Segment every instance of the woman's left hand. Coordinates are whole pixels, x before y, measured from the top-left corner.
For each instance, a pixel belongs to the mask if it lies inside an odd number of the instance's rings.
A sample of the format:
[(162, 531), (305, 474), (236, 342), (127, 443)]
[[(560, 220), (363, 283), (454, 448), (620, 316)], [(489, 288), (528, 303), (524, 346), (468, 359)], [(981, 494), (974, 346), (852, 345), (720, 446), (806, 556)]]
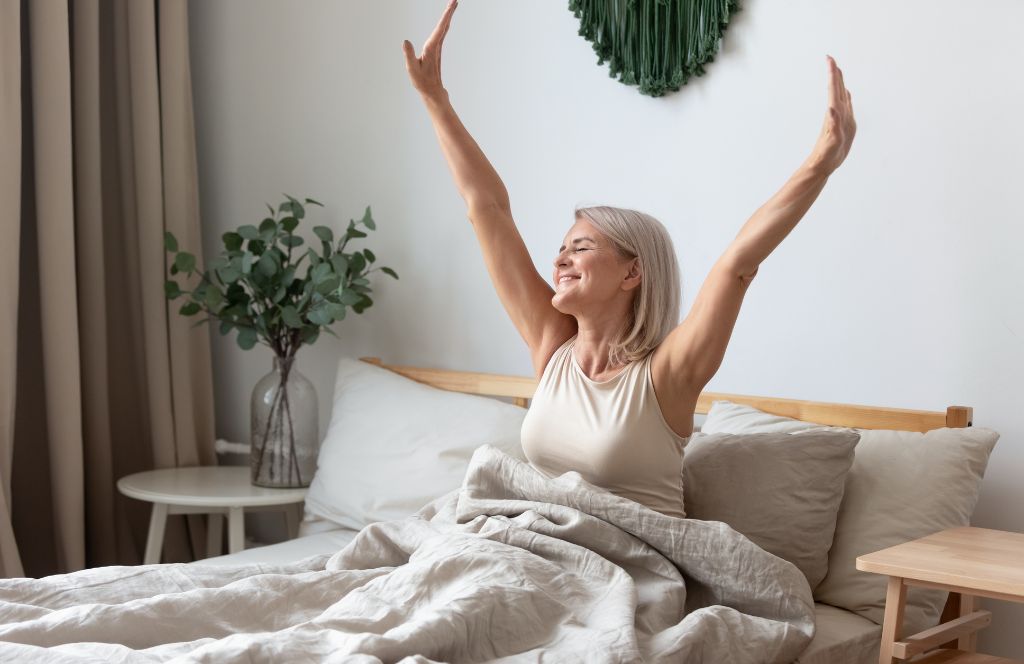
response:
[(808, 160), (808, 166), (822, 172), (826, 175), (830, 174), (842, 164), (850, 150), (856, 131), (856, 125), (850, 92), (846, 89), (841, 71), (832, 57), (828, 56), (829, 77), (828, 100), (828, 109), (820, 135)]

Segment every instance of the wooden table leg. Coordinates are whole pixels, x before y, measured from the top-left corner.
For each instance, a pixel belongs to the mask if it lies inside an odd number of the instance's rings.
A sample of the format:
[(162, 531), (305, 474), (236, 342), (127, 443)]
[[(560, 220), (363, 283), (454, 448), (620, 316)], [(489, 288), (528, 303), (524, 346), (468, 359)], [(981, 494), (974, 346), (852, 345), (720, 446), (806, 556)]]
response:
[(302, 503), (286, 504), (284, 510), (288, 537), (294, 539), (298, 534), (299, 522), (301, 518)]
[(243, 507), (230, 507), (228, 522), (229, 538), (228, 536), (229, 553), (236, 553), (244, 550), (244, 512)]
[(222, 550), (223, 515), (219, 513), (208, 514), (207, 535), (207, 557), (219, 556)]
[(879, 660), (879, 664), (893, 664), (898, 661), (893, 658), (893, 643), (901, 637), (907, 588), (901, 577), (889, 577), (888, 581), (883, 628)]
[(155, 564), (160, 562), (167, 514), (168, 512), (168, 505), (163, 503), (153, 503), (146, 547), (144, 555), (143, 564)]
[[(965, 594), (961, 594), (960, 605), (960, 616), (968, 615), (978, 609), (978, 597)], [(977, 651), (977, 630), (970, 634), (959, 638), (957, 646), (959, 650), (972, 653)]]

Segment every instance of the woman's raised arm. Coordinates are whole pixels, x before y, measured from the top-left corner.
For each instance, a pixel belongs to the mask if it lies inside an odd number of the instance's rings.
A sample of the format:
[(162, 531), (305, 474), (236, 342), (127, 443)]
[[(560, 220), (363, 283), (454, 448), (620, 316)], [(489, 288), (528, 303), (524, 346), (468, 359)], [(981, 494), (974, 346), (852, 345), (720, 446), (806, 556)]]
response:
[(724, 356), (747, 287), (757, 272), (760, 264), (781, 242), (802, 218), (816, 199), (833, 171), (840, 166), (849, 152), (856, 130), (850, 93), (845, 86), (842, 73), (833, 59), (829, 56), (828, 108), (823, 126), (811, 154), (784, 186), (752, 215), (712, 269), (701, 288), (685, 320), (669, 334), (658, 349), (671, 384), (689, 397), (696, 397), (717, 371)]
[(539, 274), (513, 220), (507, 189), (495, 170), (456, 114), (441, 80), (441, 56), (443, 42), (451, 23), (458, 0), (450, 0), (445, 12), (418, 57), (408, 39), (402, 45), (410, 78), (423, 100), (459, 192), (467, 204), (468, 214), (481, 247), (486, 266), (503, 306), (530, 350), (535, 373), (539, 376), (553, 351), (575, 332), (575, 319), (556, 310), (550, 301), (555, 291)]

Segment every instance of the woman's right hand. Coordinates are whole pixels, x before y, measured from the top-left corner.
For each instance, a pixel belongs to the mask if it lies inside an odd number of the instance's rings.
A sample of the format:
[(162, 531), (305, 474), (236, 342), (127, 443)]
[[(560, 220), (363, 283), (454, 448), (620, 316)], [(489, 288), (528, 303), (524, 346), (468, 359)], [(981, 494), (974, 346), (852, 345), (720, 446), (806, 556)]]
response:
[(441, 57), (443, 41), (449, 29), (452, 17), (457, 5), (457, 0), (450, 0), (443, 15), (432, 33), (423, 46), (421, 55), (417, 57), (412, 44), (407, 39), (403, 43), (403, 51), (405, 55), (407, 68), (411, 80), (415, 88), (425, 97), (432, 97), (446, 94), (441, 79)]

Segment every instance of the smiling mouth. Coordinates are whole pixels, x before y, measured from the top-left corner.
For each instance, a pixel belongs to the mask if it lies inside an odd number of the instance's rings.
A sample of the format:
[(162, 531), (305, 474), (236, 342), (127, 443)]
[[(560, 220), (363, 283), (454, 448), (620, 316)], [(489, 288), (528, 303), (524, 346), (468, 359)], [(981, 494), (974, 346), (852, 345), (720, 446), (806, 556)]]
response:
[(577, 280), (581, 277), (567, 276), (562, 276), (558, 281), (559, 284), (563, 283), (567, 281)]

